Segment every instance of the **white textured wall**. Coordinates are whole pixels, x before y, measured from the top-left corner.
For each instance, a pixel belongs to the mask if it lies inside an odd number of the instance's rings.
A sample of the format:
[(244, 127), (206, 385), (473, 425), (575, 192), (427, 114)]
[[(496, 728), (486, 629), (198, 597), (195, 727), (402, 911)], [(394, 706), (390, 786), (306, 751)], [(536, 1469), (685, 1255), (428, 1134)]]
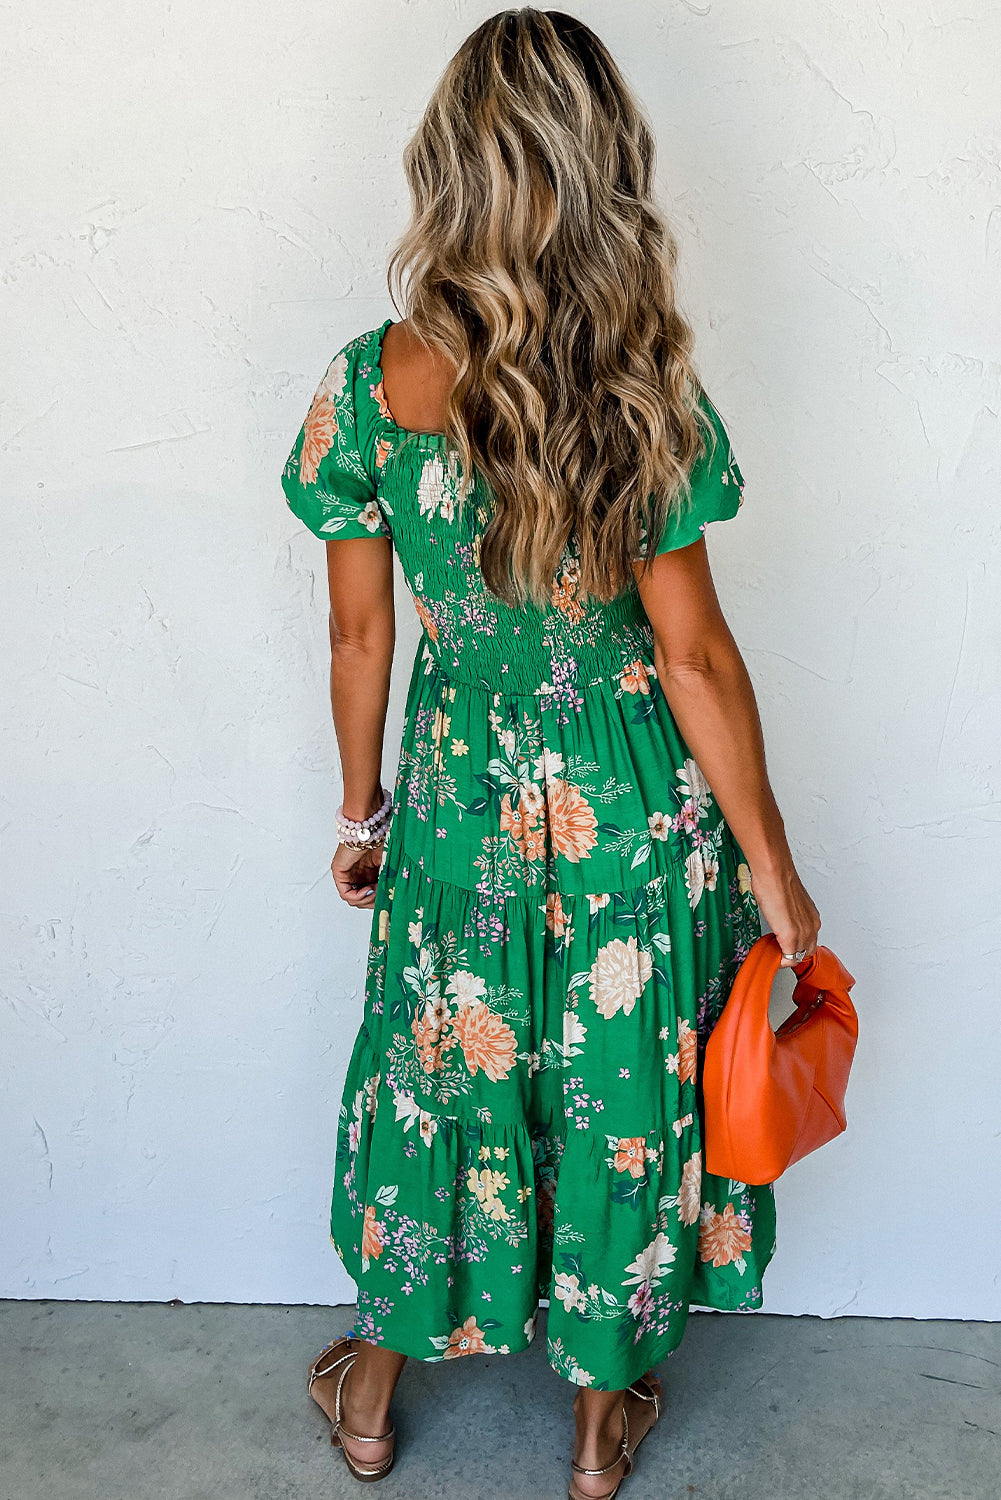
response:
[[(3, 730), (0, 790), (4, 1296), (333, 1302), (353, 1295), (326, 1235), (338, 1090), (360, 1011), (368, 918), (339, 905), (328, 873), (338, 770), (327, 697), (323, 549), (286, 511), (279, 473), (316, 381), (340, 344), (391, 314), (383, 276), (386, 247), (406, 218), (400, 150), (446, 57), (490, 8), (456, 1), (214, 5), (50, 4), (10, 14), (0, 60), (4, 107), (2, 444), (4, 461)], [(726, 414), (748, 486), (740, 518), (709, 533), (716, 582), (758, 688), (773, 780), (801, 871), (825, 919), (822, 934), (854, 971), (863, 1033), (850, 1095), (851, 1131), (779, 1183), (779, 1250), (765, 1281), (771, 1311), (999, 1317), (998, 880), (1001, 166), (996, 83), (1001, 17), (988, 0), (906, 0), (841, 5), (633, 0), (578, 9), (604, 34), (651, 108), (661, 146), (661, 173), (682, 242), (684, 301), (699, 332), (702, 373)], [(405, 626), (386, 772), (392, 773), (414, 626)]]

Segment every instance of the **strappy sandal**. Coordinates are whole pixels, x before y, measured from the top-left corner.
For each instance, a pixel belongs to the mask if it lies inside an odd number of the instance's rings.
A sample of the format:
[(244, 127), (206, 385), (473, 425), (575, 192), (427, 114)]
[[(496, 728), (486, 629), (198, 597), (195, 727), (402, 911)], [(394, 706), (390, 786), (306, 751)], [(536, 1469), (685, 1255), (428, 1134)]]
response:
[[(360, 1435), (346, 1430), (341, 1419), (341, 1398), (343, 1382), (359, 1351), (349, 1349), (350, 1335), (344, 1335), (323, 1348), (309, 1369), (308, 1391), (312, 1396), (312, 1388), (315, 1380), (340, 1368), (335, 1391), (334, 1417), (331, 1421), (331, 1445), (340, 1448), (348, 1468), (354, 1477), (363, 1482), (373, 1482), (390, 1473), (395, 1461), (395, 1442), (392, 1452), (377, 1464), (370, 1467), (362, 1467), (354, 1460), (341, 1441), (343, 1436), (350, 1442), (365, 1443), (384, 1442), (395, 1437), (395, 1426), (391, 1426), (388, 1432), (379, 1436)], [(343, 1347), (344, 1351), (325, 1362), (325, 1356), (332, 1355)], [(314, 1395), (313, 1400), (320, 1405)]]
[(618, 1482), (613, 1489), (600, 1496), (582, 1496), (579, 1492), (575, 1495), (573, 1486), (568, 1487), (568, 1500), (613, 1500), (618, 1493), (622, 1483), (632, 1472), (634, 1465), (634, 1456), (643, 1439), (660, 1418), (660, 1400), (646, 1376), (641, 1376), (627, 1389), (630, 1393), (647, 1402), (652, 1402), (655, 1408), (655, 1419), (630, 1450), (628, 1438), (628, 1419), (624, 1403), (622, 1408), (623, 1432), (619, 1450), (614, 1459), (601, 1468), (585, 1468), (571, 1458), (571, 1467), (575, 1472), (590, 1476), (599, 1476), (609, 1472), (625, 1459), (625, 1466)]

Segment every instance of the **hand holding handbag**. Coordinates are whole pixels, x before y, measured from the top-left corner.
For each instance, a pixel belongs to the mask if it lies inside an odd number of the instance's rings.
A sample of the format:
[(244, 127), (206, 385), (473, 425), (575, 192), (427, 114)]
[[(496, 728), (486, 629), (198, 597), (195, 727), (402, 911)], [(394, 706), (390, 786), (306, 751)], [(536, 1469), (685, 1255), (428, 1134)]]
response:
[(706, 1043), (703, 1076), (705, 1126), (704, 1163), (707, 1172), (752, 1185), (772, 1183), (788, 1166), (846, 1130), (845, 1093), (858, 1035), (858, 1018), (848, 993), (856, 980), (830, 949), (822, 945), (793, 967), (798, 979), (792, 998), (797, 1009), (773, 1032), (767, 1015), (771, 989), (783, 952), (773, 932), (759, 936), (738, 970), (725, 1006)]

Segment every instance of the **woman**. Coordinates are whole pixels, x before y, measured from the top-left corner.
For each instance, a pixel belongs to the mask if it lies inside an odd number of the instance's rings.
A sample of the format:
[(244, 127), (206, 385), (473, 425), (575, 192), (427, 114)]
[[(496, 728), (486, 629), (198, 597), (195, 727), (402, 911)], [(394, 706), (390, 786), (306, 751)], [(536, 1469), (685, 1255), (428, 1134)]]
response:
[[(654, 1366), (680, 1342), (690, 1306), (756, 1309), (775, 1238), (773, 1193), (702, 1172), (701, 1055), (739, 965), (767, 919), (791, 965), (816, 948), (820, 919), (795, 869), (768, 779), (753, 689), (714, 592), (703, 534), (708, 523), (737, 514), (744, 484), (723, 421), (693, 372), (691, 330), (674, 301), (675, 242), (652, 200), (654, 146), (648, 124), (606, 48), (584, 24), (562, 13), (529, 8), (502, 12), (475, 30), (447, 67), (405, 156), (414, 220), (390, 260), (390, 288), (406, 273), (408, 317), (359, 334), (339, 351), (320, 384), (283, 474), (290, 509), (328, 545), (333, 715), (344, 775), (333, 876), (346, 903), (373, 911), (364, 1019), (350, 1060), (339, 1120), (330, 1238), (358, 1287), (357, 1322), (310, 1366), (310, 1386), (354, 1475), (371, 1480), (390, 1472), (396, 1451), (389, 1404), (405, 1361), (525, 1350), (547, 1299), (547, 1359), (577, 1389), (570, 1497), (613, 1495), (661, 1407)], [(394, 633), (394, 550), (422, 622), (394, 794), (379, 779)]]

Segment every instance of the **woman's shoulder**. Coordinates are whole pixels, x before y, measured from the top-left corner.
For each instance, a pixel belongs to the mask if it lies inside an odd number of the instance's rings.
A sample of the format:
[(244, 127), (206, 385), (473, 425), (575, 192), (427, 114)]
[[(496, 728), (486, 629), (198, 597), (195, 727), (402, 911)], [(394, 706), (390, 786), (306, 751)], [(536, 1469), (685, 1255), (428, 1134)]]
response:
[(352, 442), (371, 475), (381, 466), (382, 448), (391, 435), (391, 418), (384, 394), (380, 356), (383, 336), (391, 319), (378, 325), (361, 330), (341, 344), (331, 359), (319, 388), (333, 404), (336, 423), (341, 430), (344, 440)]
[(348, 393), (356, 399), (360, 396), (374, 399), (379, 404), (382, 373), (380, 359), (382, 340), (391, 320), (387, 319), (383, 323), (356, 333), (339, 347), (331, 359), (324, 379), (329, 389), (335, 389), (338, 394)]

